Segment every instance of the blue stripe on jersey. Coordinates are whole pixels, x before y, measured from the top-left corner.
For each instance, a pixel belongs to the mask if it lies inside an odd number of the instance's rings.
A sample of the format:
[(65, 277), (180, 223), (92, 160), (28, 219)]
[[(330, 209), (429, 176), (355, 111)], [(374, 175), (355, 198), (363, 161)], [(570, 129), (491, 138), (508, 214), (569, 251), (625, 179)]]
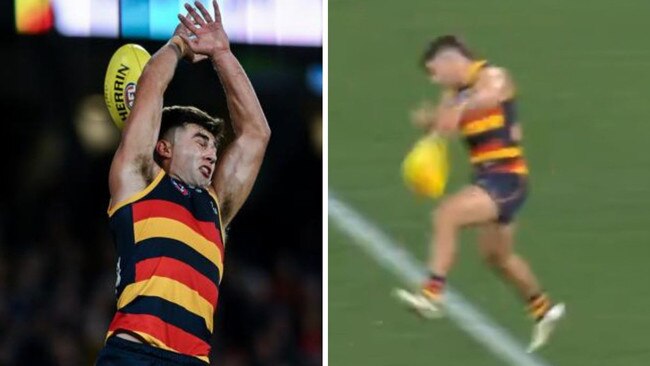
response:
[(138, 296), (135, 300), (118, 310), (123, 313), (136, 314), (147, 314), (155, 316), (167, 323), (175, 326), (202, 339), (210, 339), (211, 334), (206, 325), (205, 320), (201, 317), (188, 311), (181, 306), (174, 303), (158, 297), (148, 296)]
[(464, 139), (466, 143), (469, 147), (473, 147), (487, 142), (493, 140), (498, 140), (503, 142), (507, 145), (512, 140), (510, 134), (511, 133), (509, 128), (501, 128), (497, 129), (486, 131), (476, 135), (470, 136), (465, 136)]
[(220, 274), (218, 269), (214, 264), (183, 242), (168, 238), (151, 238), (142, 241), (136, 244), (139, 248), (134, 257), (134, 262), (136, 263), (142, 260), (164, 256), (178, 260), (187, 264), (216, 284), (218, 284), (220, 279)]

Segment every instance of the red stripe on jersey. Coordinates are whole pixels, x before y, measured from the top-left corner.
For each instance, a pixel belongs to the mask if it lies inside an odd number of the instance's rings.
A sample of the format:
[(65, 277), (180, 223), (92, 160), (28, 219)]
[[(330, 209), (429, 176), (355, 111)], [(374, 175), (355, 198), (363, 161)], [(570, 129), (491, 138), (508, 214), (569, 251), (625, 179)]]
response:
[(182, 283), (191, 289), (196, 291), (206, 300), (216, 308), (218, 296), (218, 290), (216, 284), (187, 264), (181, 261), (167, 257), (156, 257), (139, 261), (136, 265), (135, 272), (135, 282), (146, 280), (154, 276), (166, 277)]
[(509, 173), (524, 174), (524, 175), (528, 174), (528, 169), (525, 159), (519, 158), (514, 161), (510, 163), (499, 165), (489, 170), (491, 172), (498, 172)]
[(164, 200), (153, 199), (137, 202), (132, 205), (133, 218), (134, 222), (153, 217), (160, 217), (172, 219), (182, 223), (191, 228), (195, 231), (200, 234), (208, 240), (216, 244), (220, 251), (223, 259), (224, 253), (223, 243), (219, 231), (213, 222), (200, 221), (195, 218), (189, 210), (182, 206), (172, 202)]
[(109, 331), (115, 331), (120, 329), (145, 333), (164, 343), (168, 347), (180, 353), (195, 356), (208, 356), (210, 349), (209, 345), (199, 338), (177, 327), (165, 322), (159, 318), (148, 314), (132, 314), (122, 313), (118, 311), (115, 316), (109, 327)]

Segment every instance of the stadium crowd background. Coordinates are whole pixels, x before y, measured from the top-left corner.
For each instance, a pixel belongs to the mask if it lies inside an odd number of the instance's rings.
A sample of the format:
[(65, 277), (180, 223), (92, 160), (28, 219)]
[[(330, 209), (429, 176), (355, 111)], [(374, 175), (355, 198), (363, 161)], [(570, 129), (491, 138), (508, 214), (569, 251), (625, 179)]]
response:
[[(57, 35), (17, 36), (7, 17), (2, 16), (0, 38), (2, 85), (0, 108), (2, 112), (2, 178), (0, 200), (0, 365), (90, 365), (101, 347), (114, 309), (115, 253), (109, 231), (106, 212), (109, 196), (107, 186), (108, 168), (120, 134), (111, 123), (101, 97), (105, 69), (112, 53), (128, 40), (65, 38)], [(243, 64), (255, 86), (273, 132), (264, 165), (249, 200), (229, 228), (224, 280), (221, 286), (212, 361), (219, 365), (320, 365), (322, 332), (321, 307), (322, 223), (321, 99), (318, 80), (321, 48), (233, 45), (233, 50)], [(219, 81), (208, 63), (193, 65), (182, 63), (166, 95), (165, 105), (194, 105), (214, 115), (228, 117)], [(163, 43), (134, 40), (152, 53)]]

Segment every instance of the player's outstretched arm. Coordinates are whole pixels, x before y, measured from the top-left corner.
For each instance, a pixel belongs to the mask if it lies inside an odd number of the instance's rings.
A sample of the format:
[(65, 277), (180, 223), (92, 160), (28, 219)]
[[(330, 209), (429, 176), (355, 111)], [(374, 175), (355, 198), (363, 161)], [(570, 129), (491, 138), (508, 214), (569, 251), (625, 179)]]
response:
[[(179, 46), (170, 42), (155, 53), (147, 63), (138, 81), (134, 105), (125, 124), (120, 144), (114, 156), (109, 175), (109, 187), (111, 195), (112, 203), (117, 203), (144, 189), (158, 172), (160, 168), (156, 165), (153, 159), (153, 153), (159, 132), (163, 103), (163, 95), (174, 74), (178, 61), (182, 55), (182, 51)], [(179, 40), (178, 44), (184, 47), (183, 43)]]
[(191, 38), (184, 34), (180, 35), (195, 54), (206, 55), (210, 58), (224, 88), (233, 128), (236, 138), (218, 158), (218, 164), (212, 182), (212, 186), (220, 200), (222, 218), (224, 225), (228, 224), (242, 206), (249, 194), (259, 171), (270, 135), (270, 130), (264, 114), (254, 90), (244, 70), (230, 50), (228, 38), (224, 30), (217, 1), (212, 1), (215, 11), (214, 18), (200, 2), (194, 2), (201, 14), (186, 3), (186, 8), (193, 19), (195, 24), (186, 17), (179, 15), (179, 19), (196, 38)]

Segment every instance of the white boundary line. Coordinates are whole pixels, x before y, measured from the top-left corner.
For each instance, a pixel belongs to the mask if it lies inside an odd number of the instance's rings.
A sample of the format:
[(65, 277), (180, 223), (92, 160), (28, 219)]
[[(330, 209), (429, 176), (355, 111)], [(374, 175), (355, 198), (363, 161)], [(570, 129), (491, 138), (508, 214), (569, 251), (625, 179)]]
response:
[[(333, 193), (329, 191), (329, 211), (328, 215), (331, 222), (345, 234), (354, 240), (354, 244), (364, 250), (370, 255), (383, 267), (389, 270), (409, 286), (418, 286), (426, 275), (426, 268), (414, 259), (410, 253), (402, 249), (385, 233), (346, 204), (338, 199)], [(484, 314), (450, 286), (446, 286), (446, 314), (462, 330), (507, 364), (515, 366), (551, 366), (546, 362), (536, 355), (526, 353), (521, 344), (517, 341), (505, 330)]]

